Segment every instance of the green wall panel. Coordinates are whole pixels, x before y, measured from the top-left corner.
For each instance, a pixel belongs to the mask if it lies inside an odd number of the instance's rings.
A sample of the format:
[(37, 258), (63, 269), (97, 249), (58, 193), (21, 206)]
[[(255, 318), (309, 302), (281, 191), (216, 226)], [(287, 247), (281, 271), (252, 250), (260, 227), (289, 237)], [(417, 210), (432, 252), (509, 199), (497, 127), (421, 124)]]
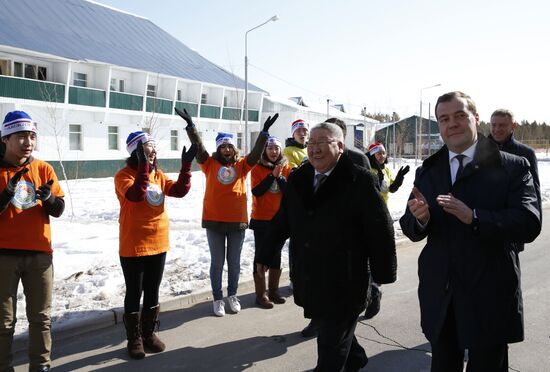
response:
[(241, 110), (237, 108), (223, 107), (222, 119), (231, 120), (240, 120), (241, 118)]
[(172, 114), (172, 101), (168, 100), (160, 99), (159, 98), (147, 97), (146, 110), (147, 112), (151, 112), (167, 114)]
[(8, 77), (4, 76), (0, 76), (0, 96), (5, 97), (36, 100), (51, 102), (64, 102), (65, 89), (64, 85), (57, 84), (36, 80), (27, 80)]
[(90, 89), (80, 87), (70, 86), (69, 89), (69, 103), (72, 104), (92, 106), (99, 107), (106, 107), (106, 93), (105, 91)]
[(206, 105), (202, 104), (200, 110), (200, 116), (206, 118), (220, 119), (220, 107), (216, 106), (208, 105)]
[(143, 96), (132, 95), (118, 92), (110, 91), (110, 98), (109, 107), (111, 108), (131, 110), (137, 111), (141, 111), (143, 107)]
[(180, 110), (186, 109), (189, 114), (193, 117), (198, 117), (198, 104), (190, 103), (188, 102), (176, 101), (175, 106), (177, 108)]

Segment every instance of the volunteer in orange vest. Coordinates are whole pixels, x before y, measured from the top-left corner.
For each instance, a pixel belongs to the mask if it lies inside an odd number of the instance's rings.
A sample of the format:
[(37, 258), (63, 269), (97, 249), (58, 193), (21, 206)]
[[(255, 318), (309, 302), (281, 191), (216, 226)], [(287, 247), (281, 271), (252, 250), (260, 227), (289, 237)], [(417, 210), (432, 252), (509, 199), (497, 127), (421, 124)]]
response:
[[(180, 173), (176, 182), (168, 178), (157, 166), (157, 154), (155, 141), (149, 134), (139, 131), (130, 133), (126, 142), (130, 156), (126, 161), (126, 166), (115, 175), (115, 191), (120, 204), (119, 254), (125, 281), (126, 291), (124, 302), (124, 322), (128, 339), (127, 347), (130, 358), (139, 359), (145, 357), (145, 350), (152, 352), (162, 352), (166, 346), (154, 332), (159, 322), (159, 289), (163, 274), (166, 256), (169, 246), (169, 221), (164, 206), (165, 195), (180, 198), (185, 196), (190, 188), (191, 164), (198, 147), (193, 144), (188, 151), (183, 147)], [(140, 315), (140, 300), (143, 292), (143, 308)]]
[(256, 259), (265, 243), (269, 222), (278, 210), (286, 184), (287, 179), (292, 169), (282, 151), (282, 143), (274, 136), (268, 138), (265, 149), (257, 165), (251, 170), (252, 198), (252, 210), (250, 224), (250, 228), (254, 230), (255, 250), (253, 273), (256, 296), (256, 302), (260, 307), (268, 309), (274, 307), (273, 303), (282, 304), (285, 300), (278, 292), (281, 273), (281, 256), (280, 249), (269, 265), (268, 294), (266, 295), (265, 273), (256, 271)]
[(215, 315), (220, 317), (225, 315), (225, 304), (223, 300), (222, 281), (223, 269), (226, 257), (228, 265), (228, 283), (227, 290), (229, 307), (233, 313), (237, 313), (242, 309), (237, 294), (240, 271), (240, 259), (242, 247), (248, 222), (246, 186), (246, 176), (257, 163), (262, 153), (269, 135), (268, 130), (277, 119), (278, 114), (268, 118), (250, 154), (241, 158), (239, 154), (239, 149), (235, 146), (232, 134), (220, 132), (216, 138), (216, 151), (210, 157), (204, 146), (191, 117), (186, 111), (175, 110), (187, 123), (186, 131), (192, 143), (198, 146), (196, 158), (201, 170), (205, 173), (206, 187), (203, 205), (202, 226), (206, 231), (211, 257), (210, 278), (213, 295), (213, 311)]
[(23, 285), (29, 329), (28, 343), (29, 371), (49, 371), (51, 363), (51, 311), (53, 280), (53, 271), (50, 222), (50, 216), (60, 217), (64, 210), (64, 195), (55, 172), (51, 165), (32, 156), (37, 140), (37, 127), (28, 114), (23, 111), (14, 111), (7, 114), (2, 125), (1, 139), (4, 150), (0, 165), (0, 212), (0, 371), (13, 371), (11, 350), (16, 321), (17, 295), (19, 281)]

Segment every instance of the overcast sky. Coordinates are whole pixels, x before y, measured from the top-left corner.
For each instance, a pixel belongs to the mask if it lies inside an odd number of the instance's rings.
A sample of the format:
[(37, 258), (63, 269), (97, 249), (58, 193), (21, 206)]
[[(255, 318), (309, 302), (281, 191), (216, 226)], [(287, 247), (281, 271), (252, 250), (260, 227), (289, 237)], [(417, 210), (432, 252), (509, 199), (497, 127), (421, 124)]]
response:
[(280, 19), (248, 33), (249, 81), (277, 97), (304, 96), (308, 101), (343, 103), (348, 112), (358, 113), (364, 105), (369, 112), (399, 113), (402, 117), (419, 113), (421, 89), (437, 84), (442, 86), (423, 90), (423, 114), (427, 117), (428, 101), (432, 107), (439, 95), (452, 90), (463, 90), (476, 101), (481, 120), (488, 121), (492, 110), (502, 107), (514, 110), (518, 119), (550, 123), (550, 20), (550, 3), (545, 0), (461, 0), (348, 0), (334, 1), (312, 0), (244, 1), (118, 0), (98, 0), (104, 4), (145, 17), (208, 59), (244, 79), (244, 44), (245, 32), (277, 14)]

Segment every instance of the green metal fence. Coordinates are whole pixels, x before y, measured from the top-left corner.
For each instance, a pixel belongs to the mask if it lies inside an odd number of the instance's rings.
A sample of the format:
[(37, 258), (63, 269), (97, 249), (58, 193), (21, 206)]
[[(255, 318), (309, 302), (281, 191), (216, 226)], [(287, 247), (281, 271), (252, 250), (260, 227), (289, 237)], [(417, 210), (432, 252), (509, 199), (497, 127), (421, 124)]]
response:
[(109, 107), (112, 108), (129, 110), (140, 111), (143, 109), (143, 96), (111, 91), (110, 96)]
[(91, 89), (82, 87), (70, 86), (69, 89), (69, 103), (72, 104), (92, 106), (99, 107), (106, 107), (106, 92), (102, 90)]
[(43, 81), (18, 78), (4, 76), (0, 76), (0, 96), (23, 99), (37, 100), (49, 102), (55, 102), (60, 103), (64, 102), (65, 90), (65, 86), (62, 84), (54, 83)]
[(241, 110), (237, 108), (224, 107), (223, 110), (222, 115), (222, 119), (231, 120), (241, 120)]
[(176, 101), (175, 106), (177, 108), (180, 110), (186, 109), (189, 114), (193, 117), (197, 117), (198, 115), (198, 104), (180, 101)]
[(172, 114), (172, 101), (164, 99), (157, 98), (151, 97), (147, 97), (146, 110), (148, 112), (160, 113), (165, 114)]
[(208, 105), (202, 104), (200, 108), (200, 116), (204, 118), (209, 118), (218, 119), (220, 118), (220, 114), (221, 108), (218, 106)]

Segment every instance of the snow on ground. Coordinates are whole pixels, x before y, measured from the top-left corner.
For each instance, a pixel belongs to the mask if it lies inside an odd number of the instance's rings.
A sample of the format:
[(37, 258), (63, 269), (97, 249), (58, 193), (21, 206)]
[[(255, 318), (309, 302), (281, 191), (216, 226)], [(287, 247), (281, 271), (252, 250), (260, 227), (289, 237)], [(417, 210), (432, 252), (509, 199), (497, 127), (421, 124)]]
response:
[[(69, 185), (73, 201), (66, 195), (66, 211), (60, 219), (51, 218), (55, 277), (52, 314), (54, 319), (54, 326), (91, 316), (93, 312), (123, 306), (124, 282), (118, 255), (118, 226), (119, 204), (114, 191), (114, 183), (112, 178), (70, 180)], [(200, 172), (193, 172), (191, 191), (182, 199), (166, 197), (165, 203), (170, 222), (170, 235), (171, 249), (168, 253), (163, 281), (160, 290), (161, 301), (209, 287), (209, 269), (210, 259), (205, 230), (201, 228), (202, 200), (205, 187), (204, 175)], [(399, 160), (394, 169), (392, 160), (389, 164), (395, 176), (401, 165), (409, 164), (411, 169), (398, 193), (390, 194), (389, 209), (395, 222), (396, 236), (401, 238), (402, 234), (397, 221), (404, 211), (414, 178), (415, 160)], [(253, 232), (247, 229), (241, 257), (241, 281), (252, 279), (252, 268), (254, 252)], [(547, 201), (550, 197), (550, 157), (546, 155), (540, 157), (539, 168), (543, 200)], [(20, 286), (18, 296), (16, 334), (26, 332), (25, 299)], [(288, 267), (288, 251), (285, 245), (282, 259), (283, 267)], [(62, 185), (67, 195), (67, 185), (62, 181)], [(176, 179), (177, 174), (168, 174), (172, 179)], [(225, 271), (223, 283), (227, 282)]]

